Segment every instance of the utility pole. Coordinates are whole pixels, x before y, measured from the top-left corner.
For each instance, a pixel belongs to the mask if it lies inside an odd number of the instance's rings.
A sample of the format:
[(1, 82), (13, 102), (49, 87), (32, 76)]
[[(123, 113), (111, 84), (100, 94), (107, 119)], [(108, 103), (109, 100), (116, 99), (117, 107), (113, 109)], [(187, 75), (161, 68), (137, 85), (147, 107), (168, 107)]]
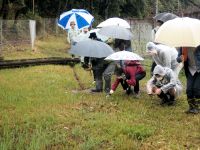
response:
[(34, 16), (34, 10), (35, 0), (32, 0), (32, 4), (33, 14)]
[(178, 13), (180, 13), (180, 4), (179, 0), (177, 0), (178, 9)]
[(158, 13), (158, 0), (155, 0), (155, 15), (159, 14)]

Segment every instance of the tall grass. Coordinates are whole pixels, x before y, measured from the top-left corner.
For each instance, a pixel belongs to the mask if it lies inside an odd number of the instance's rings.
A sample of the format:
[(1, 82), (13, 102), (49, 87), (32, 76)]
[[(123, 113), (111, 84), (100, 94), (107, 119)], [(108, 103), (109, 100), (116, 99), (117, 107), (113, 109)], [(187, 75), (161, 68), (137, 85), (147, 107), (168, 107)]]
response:
[[(132, 96), (126, 96), (121, 87), (110, 97), (106, 98), (104, 93), (98, 94), (92, 94), (86, 91), (80, 91), (79, 85), (74, 77), (73, 69), (67, 66), (57, 66), (49, 65), (47, 66), (38, 66), (26, 68), (10, 69), (0, 70), (0, 149), (4, 150), (11, 149), (30, 149), (34, 150), (45, 149), (81, 149), (85, 150), (92, 149), (199, 149), (200, 137), (200, 120), (199, 115), (187, 115), (183, 112), (187, 109), (186, 95), (184, 93), (177, 101), (177, 105), (170, 107), (160, 107), (158, 97), (149, 97), (145, 92), (145, 84), (151, 75), (148, 74), (146, 78), (141, 82), (141, 95), (139, 99), (136, 99)], [(86, 88), (92, 88), (92, 77), (89, 72), (84, 71), (78, 64), (74, 69), (78, 73), (80, 80)], [(185, 77), (181, 74), (181, 79), (185, 86)], [(146, 67), (148, 73), (148, 67)]]

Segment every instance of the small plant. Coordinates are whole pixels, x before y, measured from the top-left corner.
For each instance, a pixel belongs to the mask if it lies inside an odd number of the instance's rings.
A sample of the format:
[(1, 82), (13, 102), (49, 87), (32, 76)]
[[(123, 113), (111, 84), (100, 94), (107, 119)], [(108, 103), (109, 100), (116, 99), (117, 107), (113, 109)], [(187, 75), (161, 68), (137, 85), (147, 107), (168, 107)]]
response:
[(143, 125), (137, 125), (135, 126), (130, 126), (126, 128), (123, 130), (123, 134), (127, 135), (131, 138), (133, 138), (139, 140), (144, 140), (144, 139), (149, 137), (153, 134), (155, 130), (151, 127), (150, 127)]

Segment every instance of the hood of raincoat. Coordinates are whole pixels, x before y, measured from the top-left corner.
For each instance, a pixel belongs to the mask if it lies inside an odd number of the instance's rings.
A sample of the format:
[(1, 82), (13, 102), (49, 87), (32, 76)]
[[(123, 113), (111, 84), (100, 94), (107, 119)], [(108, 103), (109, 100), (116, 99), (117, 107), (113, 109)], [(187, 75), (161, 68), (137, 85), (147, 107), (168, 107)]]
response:
[(166, 72), (165, 68), (160, 65), (157, 65), (154, 69), (153, 74), (156, 75), (157, 74), (163, 76), (167, 73)]

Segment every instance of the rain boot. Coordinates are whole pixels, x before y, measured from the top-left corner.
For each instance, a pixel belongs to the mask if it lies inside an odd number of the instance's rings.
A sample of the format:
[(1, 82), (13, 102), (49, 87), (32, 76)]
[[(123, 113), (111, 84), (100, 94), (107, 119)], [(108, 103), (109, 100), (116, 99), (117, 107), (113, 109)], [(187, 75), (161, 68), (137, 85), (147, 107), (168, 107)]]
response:
[(111, 87), (111, 76), (109, 75), (105, 75), (107, 76), (104, 76), (105, 83), (104, 90), (106, 94), (109, 94)]
[(198, 104), (196, 102), (194, 98), (190, 99), (186, 99), (188, 100), (189, 108), (186, 112), (188, 114), (198, 114), (200, 112), (198, 108)]
[(170, 96), (170, 98), (167, 104), (169, 105), (167, 106), (171, 106), (175, 104), (175, 96), (170, 95), (169, 98)]
[(97, 78), (95, 84), (96, 82), (96, 88), (91, 90), (92, 93), (98, 92), (102, 92), (103, 90), (102, 91), (103, 85), (103, 81), (98, 79)]
[(168, 98), (167, 94), (164, 94), (162, 91), (160, 95), (157, 96), (161, 98), (161, 100), (160, 105), (164, 105), (168, 103), (169, 101), (169, 96)]

